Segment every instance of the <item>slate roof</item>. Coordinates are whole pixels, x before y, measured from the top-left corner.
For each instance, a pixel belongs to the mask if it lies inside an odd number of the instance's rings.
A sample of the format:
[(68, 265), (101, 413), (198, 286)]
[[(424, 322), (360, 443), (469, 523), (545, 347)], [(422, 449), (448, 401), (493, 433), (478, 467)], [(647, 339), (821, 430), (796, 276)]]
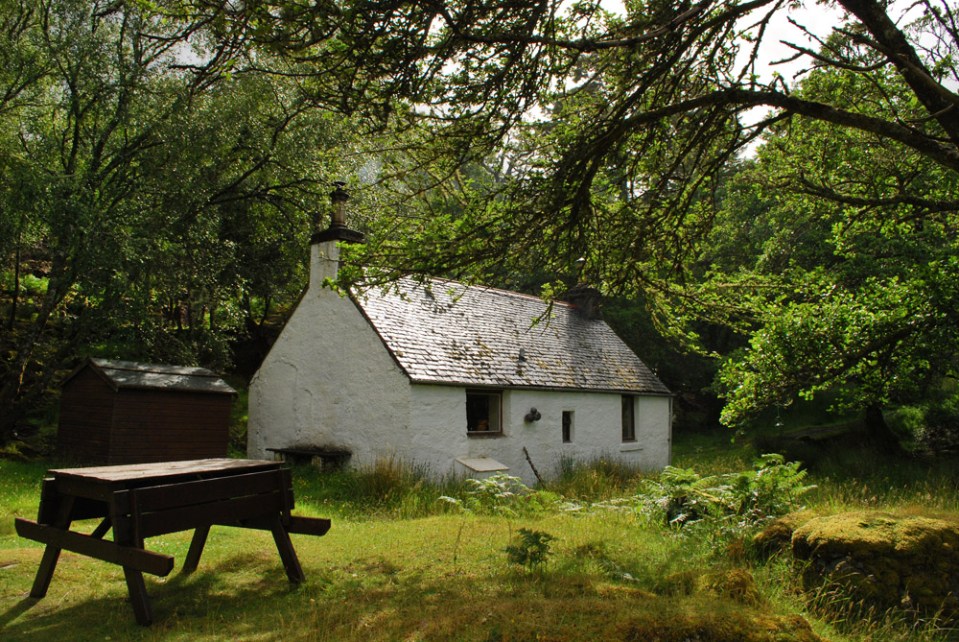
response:
[(114, 390), (123, 389), (151, 389), (228, 394), (235, 394), (235, 390), (213, 372), (204, 368), (142, 363), (137, 362), (92, 358), (74, 373), (74, 375), (88, 365), (105, 378)]
[(414, 382), (478, 386), (607, 391), (669, 395), (669, 391), (655, 375), (603, 321), (583, 319), (569, 303), (556, 301), (551, 308), (539, 298), (517, 293), (438, 280), (422, 284), (404, 278), (390, 290), (374, 289), (353, 296), (353, 300), (367, 318), (399, 365)]

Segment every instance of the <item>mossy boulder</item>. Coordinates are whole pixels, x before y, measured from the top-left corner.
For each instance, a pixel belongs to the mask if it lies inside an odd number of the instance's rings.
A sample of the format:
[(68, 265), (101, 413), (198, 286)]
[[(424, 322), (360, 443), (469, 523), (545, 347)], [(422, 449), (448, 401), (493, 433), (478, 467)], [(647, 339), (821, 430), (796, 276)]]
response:
[(823, 582), (835, 586), (856, 602), (881, 608), (901, 607), (927, 614), (939, 612), (950, 619), (959, 616), (959, 524), (943, 520), (912, 516), (902, 517), (876, 512), (851, 512), (814, 518), (795, 529), (791, 541), (792, 554), (798, 559), (809, 562), (802, 578), (807, 587), (820, 586)]
[(741, 568), (731, 568), (706, 574), (700, 581), (702, 589), (715, 595), (729, 599), (735, 602), (752, 606), (758, 606), (764, 602), (753, 576), (748, 570)]
[(791, 550), (792, 537), (795, 530), (818, 515), (811, 511), (800, 511), (787, 514), (772, 521), (761, 531), (752, 538), (752, 549), (763, 556), (767, 556)]

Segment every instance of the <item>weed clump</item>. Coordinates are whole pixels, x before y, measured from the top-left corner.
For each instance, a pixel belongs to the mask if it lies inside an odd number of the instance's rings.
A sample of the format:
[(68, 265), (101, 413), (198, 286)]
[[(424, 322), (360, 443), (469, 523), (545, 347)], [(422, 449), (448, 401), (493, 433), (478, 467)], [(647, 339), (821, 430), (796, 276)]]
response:
[(787, 462), (779, 454), (765, 454), (754, 463), (753, 469), (740, 472), (703, 476), (691, 469), (667, 467), (657, 480), (648, 480), (641, 485), (641, 494), (649, 511), (660, 513), (669, 525), (679, 527), (704, 520), (727, 522), (737, 529), (752, 528), (763, 524), (796, 508), (801, 497), (813, 487), (805, 483), (806, 475), (799, 462)]
[(546, 565), (551, 552), (550, 542), (555, 541), (555, 537), (545, 532), (523, 528), (519, 528), (513, 542), (505, 548), (508, 561), (515, 565), (524, 566), (528, 571), (533, 572)]
[(520, 478), (502, 473), (498, 473), (482, 479), (469, 478), (464, 480), (465, 489), (460, 497), (440, 496), (440, 500), (450, 505), (455, 506), (467, 512), (485, 515), (501, 515), (507, 517), (532, 516), (551, 510), (559, 504), (561, 497), (548, 491), (538, 491), (526, 486)]

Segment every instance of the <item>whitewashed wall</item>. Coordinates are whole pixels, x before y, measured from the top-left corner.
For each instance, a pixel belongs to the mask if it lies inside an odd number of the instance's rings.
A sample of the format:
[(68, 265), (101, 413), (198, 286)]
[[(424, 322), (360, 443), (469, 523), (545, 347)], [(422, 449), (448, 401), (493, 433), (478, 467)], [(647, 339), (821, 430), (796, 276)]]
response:
[(369, 464), (378, 456), (403, 451), (410, 438), (409, 419), (410, 386), (408, 380), (384, 348), (381, 341), (350, 300), (322, 286), (323, 278), (334, 275), (338, 253), (332, 242), (313, 245), (311, 285), (251, 382), (249, 403), (248, 456), (256, 458), (273, 458), (266, 449), (299, 446), (341, 447), (353, 451), (352, 464)]
[(634, 460), (641, 468), (648, 470), (660, 470), (671, 463), (672, 437), (672, 397), (640, 396), (636, 398), (636, 443), (643, 449)]
[[(469, 437), (466, 433), (465, 388), (453, 386), (411, 384), (352, 301), (322, 286), (324, 278), (334, 276), (338, 254), (333, 242), (313, 245), (311, 285), (250, 384), (248, 455), (255, 458), (272, 458), (267, 449), (299, 446), (344, 448), (352, 451), (351, 466), (366, 467), (383, 457), (427, 467), (434, 476), (470, 473), (455, 460), (460, 457), (489, 457), (509, 467), (509, 472), (532, 484), (536, 479), (522, 449), (526, 447), (533, 463), (542, 476), (556, 476), (563, 457), (579, 461), (612, 458), (646, 469), (657, 470), (669, 464), (671, 443), (671, 399), (667, 397), (636, 397), (636, 443), (621, 442), (621, 400), (619, 394), (523, 390), (505, 390), (502, 397), (503, 437)], [(562, 443), (562, 411), (574, 411), (572, 442)], [(534, 406), (542, 416), (537, 422), (524, 422), (524, 417)]]
[[(669, 397), (636, 397), (636, 442), (622, 443), (621, 399), (619, 394), (548, 391), (507, 390), (503, 392), (503, 436), (466, 436), (465, 388), (434, 385), (414, 385), (412, 389), (410, 425), (414, 427), (408, 460), (424, 463), (436, 474), (468, 474), (468, 470), (454, 460), (458, 457), (491, 458), (509, 467), (509, 474), (521, 477), (528, 483), (535, 483), (535, 475), (522, 449), (526, 447), (533, 464), (544, 478), (558, 475), (562, 458), (585, 462), (601, 458), (612, 458), (643, 469), (658, 470), (670, 463), (671, 401)], [(573, 411), (574, 423), (571, 443), (562, 442), (562, 411)], [(525, 422), (524, 417), (535, 406), (542, 418), (534, 422)]]
[(410, 406), (411, 410), (410, 421), (411, 426), (416, 426), (410, 444), (409, 460), (426, 464), (432, 473), (438, 476), (452, 474), (464, 474), (466, 470), (454, 463), (456, 458), (475, 454), (470, 451), (471, 439), (466, 436), (466, 422), (465, 389), (460, 387), (432, 385), (413, 385)]
[[(522, 446), (526, 447), (533, 463), (542, 476), (557, 476), (563, 458), (586, 463), (601, 458), (614, 459), (644, 469), (659, 470), (669, 463), (671, 430), (670, 401), (669, 397), (636, 397), (637, 440), (626, 444), (622, 440), (622, 410), (620, 394), (546, 391), (509, 391), (504, 410), (509, 433), (501, 449), (501, 455), (517, 474), (529, 481), (533, 471), (522, 453)], [(562, 441), (562, 411), (573, 411), (572, 439), (568, 444)], [(534, 406), (542, 417), (536, 422), (525, 422), (524, 417)]]

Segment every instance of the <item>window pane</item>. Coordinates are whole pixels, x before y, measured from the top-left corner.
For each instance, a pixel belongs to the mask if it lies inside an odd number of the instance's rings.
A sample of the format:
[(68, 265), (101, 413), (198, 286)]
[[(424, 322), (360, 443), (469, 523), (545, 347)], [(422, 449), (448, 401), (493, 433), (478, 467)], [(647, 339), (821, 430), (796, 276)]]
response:
[(500, 405), (500, 395), (497, 393), (487, 395), (488, 403), (488, 430), (495, 432), (501, 432), (500, 418), (501, 416)]
[(469, 431), (473, 431), (488, 430), (489, 404), (488, 396), (483, 395), (471, 394), (467, 393), (467, 422)]
[(562, 440), (564, 443), (568, 443), (572, 441), (573, 418), (573, 411), (562, 411)]
[(466, 398), (467, 432), (486, 433), (501, 432), (500, 407), (501, 394), (497, 392), (477, 392), (467, 391)]
[(622, 405), (622, 441), (635, 441), (635, 425), (634, 402), (634, 397), (625, 395), (621, 397)]

